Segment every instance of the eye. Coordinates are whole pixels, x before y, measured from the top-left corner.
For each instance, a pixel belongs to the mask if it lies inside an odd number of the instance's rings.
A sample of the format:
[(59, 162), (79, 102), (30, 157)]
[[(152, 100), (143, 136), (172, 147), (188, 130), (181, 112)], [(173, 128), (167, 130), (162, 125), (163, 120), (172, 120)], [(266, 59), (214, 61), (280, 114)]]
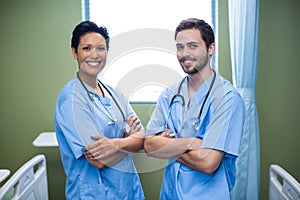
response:
[(96, 48), (98, 49), (96, 50), (101, 51), (106, 51), (106, 47), (104, 46), (100, 46)]
[(183, 45), (176, 45), (177, 51), (181, 51), (185, 48), (184, 47)]
[(190, 44), (189, 47), (191, 49), (195, 49), (199, 46), (196, 44)]
[(84, 46), (82, 49), (85, 51), (88, 51), (92, 49), (88, 46)]

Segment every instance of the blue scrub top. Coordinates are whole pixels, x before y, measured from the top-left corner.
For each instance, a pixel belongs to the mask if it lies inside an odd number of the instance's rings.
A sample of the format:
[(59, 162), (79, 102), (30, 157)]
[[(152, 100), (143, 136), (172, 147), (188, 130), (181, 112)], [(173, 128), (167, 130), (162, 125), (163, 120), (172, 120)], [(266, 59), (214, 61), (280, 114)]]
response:
[[(111, 138), (123, 138), (124, 121), (120, 112), (108, 92), (104, 89), (104, 98), (96, 94), (89, 94), (94, 101), (92, 102), (78, 79), (74, 78), (63, 87), (58, 97), (56, 105), (55, 122), (55, 128), (63, 165), (66, 175), (66, 192), (65, 190), (66, 199), (74, 200), (79, 199), (93, 200), (98, 199), (144, 199), (144, 195), (141, 184), (134, 165), (131, 154), (129, 154), (118, 163), (112, 166), (99, 169), (95, 167), (88, 162), (83, 154), (84, 150), (83, 148), (92, 142), (91, 135), (102, 135)], [(131, 114), (135, 114), (128, 102), (126, 98), (112, 88), (107, 86), (110, 91), (120, 106), (126, 117)], [(88, 90), (94, 92), (90, 86), (84, 83)], [(117, 123), (112, 123), (113, 119)]]
[(213, 174), (208, 174), (192, 169), (185, 165), (173, 159), (169, 159), (165, 171), (161, 190), (160, 199), (164, 200), (171, 199), (218, 199), (223, 200), (230, 199), (230, 192), (234, 186), (236, 172), (235, 163), (238, 155), (245, 116), (245, 107), (244, 102), (240, 95), (230, 82), (218, 75), (217, 76), (213, 88), (205, 104), (200, 120), (200, 129), (196, 131), (193, 125), (197, 119), (200, 109), (212, 80), (212, 76), (201, 85), (192, 98), (188, 106), (189, 96), (187, 79), (183, 82), (180, 93), (184, 98), (186, 106), (182, 106), (182, 100), (177, 96), (171, 108), (169, 106), (172, 98), (178, 91), (179, 84), (163, 91), (159, 98), (155, 109), (147, 126), (146, 135), (155, 134), (165, 130), (167, 124), (171, 131), (179, 138), (196, 137), (203, 140), (202, 148), (209, 148), (224, 151), (224, 156), (218, 169)]

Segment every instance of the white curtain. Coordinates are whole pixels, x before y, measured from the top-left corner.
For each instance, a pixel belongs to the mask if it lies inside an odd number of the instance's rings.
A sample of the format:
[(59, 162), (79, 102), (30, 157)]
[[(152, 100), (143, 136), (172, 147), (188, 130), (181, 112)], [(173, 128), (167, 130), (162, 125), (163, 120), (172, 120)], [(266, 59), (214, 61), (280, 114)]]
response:
[(232, 68), (233, 83), (244, 99), (246, 108), (246, 117), (240, 149), (240, 154), (237, 160), (237, 175), (234, 188), (231, 194), (233, 200), (259, 200), (260, 178), (260, 155), (258, 119), (255, 98), (255, 91), (257, 71), (258, 39), (258, 22), (259, 0), (228, 0), (229, 16), (229, 22), (230, 44)]

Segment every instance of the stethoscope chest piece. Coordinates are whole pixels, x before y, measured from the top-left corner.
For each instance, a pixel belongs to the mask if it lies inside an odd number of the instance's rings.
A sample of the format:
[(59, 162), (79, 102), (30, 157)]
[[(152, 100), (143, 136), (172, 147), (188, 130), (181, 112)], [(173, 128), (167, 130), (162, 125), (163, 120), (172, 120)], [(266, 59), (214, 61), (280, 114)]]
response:
[(200, 127), (200, 120), (199, 119), (197, 120), (193, 123), (193, 126), (195, 131), (199, 131)]

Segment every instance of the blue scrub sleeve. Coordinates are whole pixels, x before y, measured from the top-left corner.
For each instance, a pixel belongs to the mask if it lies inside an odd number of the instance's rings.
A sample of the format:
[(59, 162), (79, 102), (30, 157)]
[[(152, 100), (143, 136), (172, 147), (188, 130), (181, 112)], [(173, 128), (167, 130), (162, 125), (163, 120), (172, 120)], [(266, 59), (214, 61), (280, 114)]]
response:
[(147, 135), (156, 134), (165, 131), (166, 125), (166, 121), (168, 117), (168, 111), (170, 91), (169, 93), (167, 89), (163, 91), (158, 100), (155, 108), (147, 125), (146, 134)]
[(83, 147), (89, 144), (94, 141), (91, 137), (91, 135), (100, 134), (99, 127), (96, 127), (94, 119), (92, 112), (86, 104), (81, 99), (76, 97), (77, 96), (72, 96), (65, 101), (60, 105), (58, 105), (56, 116), (56, 120), (60, 128), (62, 133), (66, 139), (76, 158), (76, 159), (80, 158), (83, 154)]
[(230, 92), (224, 96), (221, 100), (212, 104), (214, 112), (213, 116), (208, 126), (207, 133), (204, 135), (202, 147), (205, 148), (211, 148), (223, 151), (229, 154), (233, 155), (238, 156), (243, 127), (245, 115), (245, 108), (243, 100), (238, 93), (234, 92)]

